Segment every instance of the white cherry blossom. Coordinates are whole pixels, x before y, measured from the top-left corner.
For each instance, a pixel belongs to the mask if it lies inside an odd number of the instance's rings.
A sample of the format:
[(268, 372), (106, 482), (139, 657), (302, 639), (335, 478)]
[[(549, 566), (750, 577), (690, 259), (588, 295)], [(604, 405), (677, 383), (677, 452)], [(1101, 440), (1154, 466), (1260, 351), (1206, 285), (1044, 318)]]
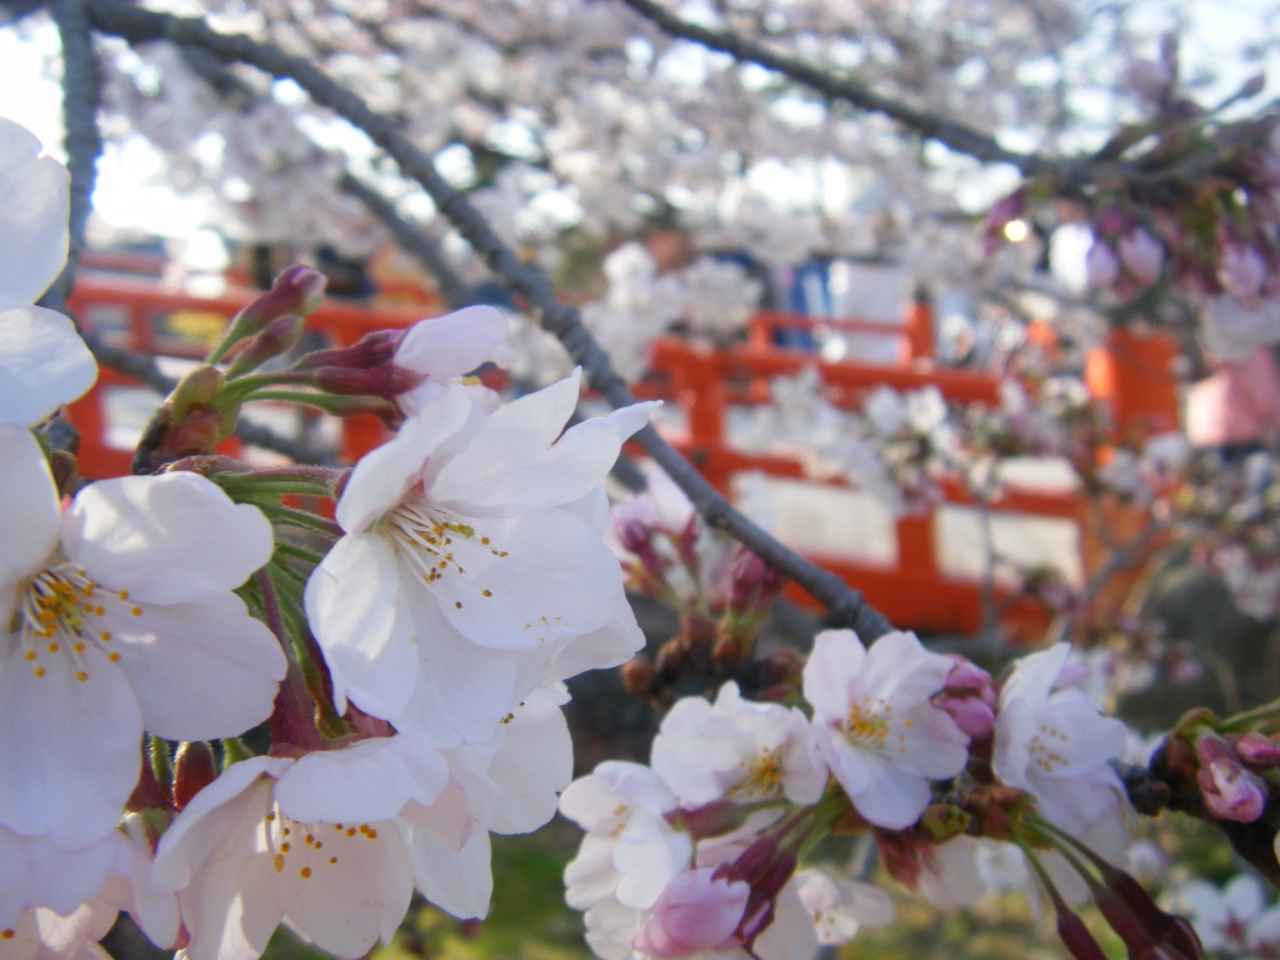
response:
[(827, 769), (812, 749), (809, 720), (799, 709), (741, 699), (737, 683), (729, 682), (722, 687), (714, 704), (700, 697), (681, 698), (668, 713), (652, 746), (652, 769), (675, 791), (685, 807), (694, 807), (726, 797), (742, 804), (783, 797), (797, 804), (816, 804), (827, 783)]
[(33, 427), (63, 404), (78, 398), (92, 386), (97, 376), (97, 365), (69, 319), (57, 312), (32, 305), (60, 273), (68, 257), (69, 177), (66, 168), (49, 156), (42, 156), (40, 140), (20, 125), (0, 117), (0, 421)]
[[(1045, 818), (1078, 837), (1104, 819), (1116, 819), (1122, 810), (1123, 787), (1110, 761), (1124, 756), (1128, 740), (1123, 722), (1103, 715), (1095, 702), (1076, 685), (1086, 679), (1088, 671), (1072, 670), (1067, 662), (1072, 647), (1065, 643), (1019, 659), (1000, 693), (994, 740), (993, 767), (1002, 782), (1032, 794)], [(1114, 850), (1099, 848), (1099, 852), (1114, 854)]]
[(67, 960), (106, 934), (121, 910), (128, 910), (153, 942), (167, 948), (177, 940), (180, 928), (176, 898), (155, 888), (151, 881), (152, 853), (136, 814), (128, 816), (121, 830), (114, 830), (92, 845), (70, 853), (59, 850), (45, 837), (28, 838), (0, 826), (0, 960), (26, 960), (57, 957)]
[(420, 412), (425, 404), (445, 391), (445, 384), (461, 377), (490, 360), (501, 367), (510, 367), (516, 356), (506, 341), (508, 324), (502, 313), (494, 307), (479, 305), (465, 308), (448, 314), (419, 321), (406, 331), (394, 354), (394, 363), (425, 377), (422, 384), (396, 398), (404, 413), (411, 415)]
[(28, 431), (0, 423), (0, 616), (7, 625), (0, 657), (0, 823), (26, 836), (48, 835), (58, 848), (70, 850), (91, 844), (112, 830), (138, 777), (142, 732), (177, 741), (234, 737), (268, 717), (286, 662), (274, 635), (230, 592), (270, 558), (273, 548), (271, 526), (255, 507), (235, 504), (210, 481), (189, 472), (101, 481), (82, 490), (63, 512), (40, 446)]
[(677, 795), (653, 770), (640, 764), (606, 760), (588, 776), (574, 781), (560, 798), (560, 812), (587, 831), (577, 856), (565, 869), (566, 901), (574, 909), (586, 909), (613, 899), (625, 909), (647, 909), (653, 906), (668, 882), (685, 869), (693, 857), (693, 841), (687, 834), (672, 827), (663, 816), (678, 807)]
[(472, 399), (466, 387), (454, 385), (404, 424), (395, 439), (360, 460), (337, 506), (337, 520), (347, 532), (313, 574), (305, 592), (308, 616), (328, 662), (340, 711), (348, 698), (366, 713), (391, 721), (398, 729), (427, 735), (440, 747), (488, 741), (511, 705), (535, 687), (585, 669), (621, 664), (644, 642), (623, 593), (620, 565), (600, 538), (607, 515), (599, 482), (615, 462), (623, 440), (646, 423), (651, 404), (642, 404), (562, 430), (577, 404), (580, 374), (489, 413)]
[(875, 825), (900, 830), (916, 822), (931, 800), (929, 781), (947, 779), (958, 774), (966, 765), (968, 737), (962, 733), (950, 716), (930, 703), (930, 698), (943, 688), (954, 663), (946, 657), (926, 651), (913, 633), (897, 632), (884, 635), (868, 651), (852, 630), (830, 630), (819, 633), (804, 672), (804, 696), (814, 708), (814, 744), (861, 815)]
[(892, 922), (894, 913), (891, 899), (884, 890), (873, 885), (837, 877), (821, 869), (806, 869), (796, 874), (799, 895), (815, 927), (819, 944), (826, 946), (838, 945), (853, 939), (863, 927), (883, 927)]

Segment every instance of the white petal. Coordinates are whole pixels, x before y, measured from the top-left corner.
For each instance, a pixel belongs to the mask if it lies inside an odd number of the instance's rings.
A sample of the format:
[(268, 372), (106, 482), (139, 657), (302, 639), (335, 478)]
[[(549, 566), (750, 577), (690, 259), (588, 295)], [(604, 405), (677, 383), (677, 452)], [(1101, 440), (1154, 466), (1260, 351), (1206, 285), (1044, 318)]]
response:
[(360, 958), (371, 951), (381, 937), (387, 944), (406, 915), (413, 893), (412, 865), (404, 842), (390, 823), (373, 823), (376, 839), (358, 833), (349, 838), (344, 831), (320, 832), (323, 848), (318, 851), (308, 845), (297, 845), (298, 857), (290, 856), (283, 871), (291, 894), (283, 897), (289, 922), (321, 948), (344, 958)]
[(356, 465), (339, 500), (334, 516), (347, 533), (362, 533), (371, 524), (398, 504), (408, 490), (421, 480), (424, 465), (438, 446), (462, 429), (471, 414), (480, 411), (464, 389), (450, 389), (438, 399), (426, 405), (420, 413), (408, 419), (392, 439), (363, 457)]
[(38, 443), (27, 429), (0, 422), (0, 622), (6, 629), (14, 609), (16, 585), (44, 563), (56, 547), (59, 521), (58, 495), (47, 463)]
[(414, 688), (417, 635), (402, 596), (401, 577), (392, 546), (385, 538), (372, 534), (343, 536), (313, 572), (305, 589), (305, 605), (310, 625), (325, 656), (333, 680), (335, 705), (345, 714), (348, 695), (364, 712), (388, 720), (404, 710)]
[(621, 877), (614, 866), (612, 854), (614, 844), (612, 839), (589, 834), (584, 837), (576, 856), (566, 867), (564, 872), (565, 900), (570, 907), (577, 910), (585, 910), (604, 899), (614, 895)]
[(276, 799), (284, 813), (295, 821), (338, 823), (365, 823), (393, 818), (411, 800), (426, 806), (433, 804), (448, 783), (448, 765), (440, 753), (416, 737), (402, 734), (394, 737), (367, 739), (344, 749), (313, 752), (304, 756), (281, 777), (276, 787)]
[(820, 632), (815, 639), (813, 649), (804, 671), (804, 697), (814, 707), (815, 717), (832, 720), (842, 720), (849, 710), (851, 685), (864, 669), (867, 653), (856, 633), (851, 630), (829, 630)]
[(549, 821), (556, 812), (560, 792), (568, 788), (573, 772), (573, 747), (567, 724), (556, 698), (543, 688), (529, 694), (512, 712), (513, 718), (505, 727), (506, 737), (489, 767), (488, 776), (499, 788), (489, 829), (498, 834), (531, 833)]
[[(538, 392), (520, 398), (489, 415), (467, 439), (467, 443), (435, 472), (425, 485), (429, 501), (447, 505), (465, 515), (503, 515), (506, 494), (516, 496), (521, 505), (529, 498), (540, 500), (534, 508), (568, 502), (581, 496), (602, 478), (616, 459), (616, 451), (598, 458), (609, 462), (599, 471), (593, 460), (590, 465), (594, 478), (562, 493), (554, 484), (562, 475), (567, 476), (587, 453), (574, 444), (561, 453), (552, 453), (557, 440), (578, 403), (580, 369), (570, 376)], [(528, 467), (536, 472), (527, 475), (553, 484), (552, 489), (515, 490), (507, 477)], [(618, 445), (619, 426), (613, 421), (595, 421), (604, 424), (602, 438)], [(550, 482), (538, 465), (546, 461), (552, 464), (567, 457), (564, 468), (556, 471)], [(487, 509), (477, 510), (482, 503)], [(594, 434), (598, 426), (587, 432)]]
[(871, 823), (889, 829), (905, 829), (916, 822), (929, 804), (932, 794), (927, 780), (914, 772), (897, 767), (876, 757), (870, 757), (871, 776), (866, 788), (851, 797), (857, 811)]
[[(566, 511), (551, 510), (500, 520), (474, 521), (477, 537), (455, 538), (451, 548), (457, 562), (429, 587), (449, 622), (474, 643), (501, 649), (533, 648), (562, 636), (581, 635), (608, 624), (623, 593), (619, 562), (590, 529)], [(482, 533), (492, 542), (483, 544)]]
[(491, 359), (505, 341), (508, 329), (507, 320), (499, 310), (491, 306), (478, 305), (465, 308), (446, 315), (425, 319), (409, 328), (396, 351), (394, 363), (440, 381), (449, 380), (469, 373)]
[(478, 824), (470, 808), (466, 793), (458, 780), (451, 777), (445, 789), (432, 805), (427, 808), (411, 801), (402, 809), (395, 820), (396, 827), (407, 842), (412, 843), (417, 835), (424, 832), (431, 837), (447, 852), (456, 852), (461, 850)]
[(31, 303), (39, 298), (61, 271), (66, 262), (69, 232), (69, 175), (65, 167), (51, 157), (41, 156), (42, 146), (36, 137), (19, 124), (0, 117), (0, 309)]
[(652, 907), (669, 881), (685, 869), (693, 857), (693, 842), (687, 834), (673, 830), (663, 819), (640, 810), (620, 834), (614, 850), (614, 864), (623, 876), (618, 888), (617, 897), (625, 905), (640, 908)]
[(285, 677), (286, 661), (277, 638), (264, 624), (250, 616), (242, 600), (228, 591), (199, 600), (168, 606), (139, 604), (137, 617), (115, 607), (97, 621), (114, 636), (109, 646), (121, 656), (120, 665), (133, 687), (147, 732), (169, 740), (208, 740), (237, 736), (270, 717), (280, 681)]
[(259, 803), (264, 817), (272, 785), (264, 782), (259, 786), (267, 791), (256, 799), (249, 795), (262, 776), (276, 778), (293, 766), (294, 760), (288, 758), (254, 757), (232, 765), (192, 798), (162, 836), (156, 850), (153, 872), (156, 889), (172, 891), (185, 889), (200, 871), (200, 867), (218, 850), (223, 838), (240, 818), (246, 804)]
[(754, 952), (762, 960), (811, 960), (817, 954), (819, 945), (814, 925), (799, 895), (797, 881), (793, 878), (783, 889), (777, 898), (773, 923), (756, 940)]
[[(277, 888), (280, 878), (274, 867), (272, 853), (262, 847), (264, 820), (271, 808), (271, 783), (256, 778), (273, 764), (254, 763), (269, 758), (255, 758), (237, 763), (191, 801), (160, 840), (154, 870), (157, 886), (178, 885), (182, 919), (191, 939), (181, 955), (191, 960), (258, 960), (285, 913)], [(202, 796), (212, 790), (210, 801), (184, 822)], [(183, 831), (175, 844), (164, 843), (179, 826)], [(221, 783), (239, 767), (249, 767), (231, 780)], [(172, 884), (184, 876), (185, 883)]]
[(615, 604), (615, 617), (598, 630), (578, 636), (566, 638), (515, 653), (519, 671), (516, 683), (516, 697), (520, 696), (538, 686), (554, 681), (566, 680), (587, 671), (618, 666), (626, 662), (645, 645), (645, 638), (637, 623), (631, 606), (624, 597)]
[(415, 632), (422, 639), (413, 648), (416, 660), (407, 678), (413, 682), (413, 695), (403, 709), (389, 716), (398, 729), (423, 736), (439, 748), (453, 747), (464, 741), (475, 743), (488, 741), (505, 715), (509, 712), (515, 696), (517, 657), (512, 652), (481, 647), (462, 636), (442, 614), (437, 603), (429, 596), (415, 596), (410, 605)]
[(12, 928), (23, 908), (46, 907), (64, 916), (71, 914), (77, 906), (98, 894), (116, 859), (120, 846), (128, 841), (114, 829), (95, 842), (73, 851), (59, 850), (48, 836), (28, 837), (0, 826), (0, 928)]
[[(136, 700), (122, 671), (92, 644), (83, 651), (79, 668), (65, 651), (40, 657), (35, 668), (18, 645), (13, 642), (0, 664), (0, 753), (0, 823), (27, 835), (48, 834), (54, 843), (67, 850), (91, 844), (113, 830), (136, 783), (140, 766), (142, 724)], [(84, 682), (76, 679), (78, 668), (88, 675)], [(44, 668), (44, 676), (33, 675), (36, 668)]]
[(177, 604), (236, 588), (269, 560), (275, 547), (270, 523), (255, 506), (234, 503), (221, 489), (205, 478), (187, 471), (160, 475), (117, 478), (93, 484), (78, 494), (62, 527), (62, 546), (68, 557), (83, 566), (93, 580), (113, 590), (127, 590), (133, 599), (148, 603)]
[(68, 318), (54, 311), (35, 306), (24, 306), (0, 313), (0, 421), (31, 428), (47, 418), (61, 406), (79, 398), (92, 387), (97, 377), (97, 365), (90, 351)]
[(478, 829), (459, 852), (449, 852), (433, 837), (425, 833), (415, 834), (410, 843), (410, 852), (413, 862), (415, 883), (424, 896), (435, 905), (458, 918), (483, 918), (487, 915), (493, 887), (489, 833)]

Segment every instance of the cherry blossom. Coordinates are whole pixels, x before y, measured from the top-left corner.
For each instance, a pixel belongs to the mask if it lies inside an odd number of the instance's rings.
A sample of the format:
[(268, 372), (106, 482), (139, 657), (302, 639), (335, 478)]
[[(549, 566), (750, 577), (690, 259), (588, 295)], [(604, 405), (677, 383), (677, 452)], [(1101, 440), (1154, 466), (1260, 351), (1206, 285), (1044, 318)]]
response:
[[(1036, 799), (1043, 817), (1078, 837), (1105, 819), (1117, 818), (1125, 795), (1111, 761), (1125, 755), (1127, 736), (1123, 722), (1103, 716), (1097, 705), (1076, 685), (1087, 678), (1087, 672), (1066, 663), (1072, 647), (1064, 643), (1017, 660), (1012, 674), (1002, 687), (997, 713), (993, 760), (995, 772), (1004, 783), (1027, 791)], [(1110, 855), (1117, 851), (1099, 846)]]
[(92, 386), (97, 376), (96, 363), (68, 317), (33, 304), (59, 274), (66, 262), (68, 239), (69, 179), (66, 169), (52, 157), (42, 156), (38, 138), (16, 123), (0, 117), (0, 421), (33, 427), (63, 404), (78, 398)]
[(815, 927), (818, 941), (823, 946), (839, 945), (853, 939), (863, 927), (883, 927), (892, 922), (894, 912), (892, 902), (887, 893), (879, 887), (856, 881), (844, 879), (820, 869), (810, 869), (797, 872), (796, 879), (799, 895)]
[(819, 633), (804, 672), (804, 696), (814, 706), (814, 741), (819, 752), (862, 816), (876, 825), (898, 830), (914, 824), (931, 800), (930, 779), (940, 780), (956, 776), (968, 761), (968, 739), (946, 712), (933, 706), (929, 700), (943, 688), (955, 664), (946, 657), (926, 651), (913, 633), (895, 632), (880, 638), (868, 651), (852, 630), (835, 630)]
[(580, 374), (575, 375), (488, 414), (461, 385), (453, 385), (406, 422), (394, 439), (359, 461), (339, 501), (336, 518), (346, 532), (313, 574), (306, 589), (306, 609), (333, 678), (335, 700), (342, 711), (348, 698), (368, 714), (392, 721), (399, 730), (425, 734), (440, 746), (486, 741), (520, 693), (587, 668), (621, 664), (643, 641), (623, 594), (620, 567), (600, 538), (606, 518), (599, 481), (614, 464), (623, 439), (645, 424), (652, 404), (642, 404), (562, 430), (577, 402)]
[(114, 922), (120, 910), (128, 910), (153, 942), (166, 947), (174, 944), (180, 932), (176, 898), (152, 886), (152, 851), (138, 816), (129, 815), (122, 826), (95, 843), (74, 852), (59, 851), (46, 837), (24, 837), (0, 826), (0, 956), (6, 960), (58, 957), (69, 960), (88, 944), (101, 938)]
[(686, 697), (677, 702), (664, 719), (652, 749), (652, 769), (673, 789), (685, 807), (694, 807), (726, 797), (738, 803), (751, 803), (783, 796), (797, 804), (813, 804), (821, 797), (827, 781), (826, 767), (812, 754), (809, 722), (800, 709), (743, 700), (734, 681), (723, 685), (714, 704), (700, 697)]
[(652, 769), (639, 764), (606, 760), (589, 776), (575, 780), (560, 798), (560, 812), (587, 831), (577, 856), (565, 867), (566, 901), (573, 908), (587, 910), (610, 900), (624, 910), (648, 909), (654, 904), (667, 884), (684, 870), (693, 857), (693, 841), (687, 834), (672, 827), (663, 815), (677, 808), (679, 799)]
[(101, 481), (82, 490), (64, 512), (39, 445), (27, 431), (0, 423), (0, 543), (0, 612), (11, 624), (0, 665), (0, 823), (27, 836), (47, 834), (59, 848), (73, 849), (91, 844), (112, 830), (137, 779), (142, 730), (167, 739), (193, 740), (235, 736), (267, 718), (286, 664), (276, 639), (230, 592), (270, 558), (273, 548), (271, 526), (256, 507), (235, 504), (208, 480), (187, 472)]
[(666, 886), (645, 923), (633, 938), (633, 948), (648, 956), (658, 958), (674, 958), (733, 946), (727, 942), (740, 924), (748, 902), (751, 887), (745, 882), (717, 876), (716, 868), (703, 867), (681, 874)]
[(510, 367), (516, 357), (506, 342), (508, 324), (501, 311), (489, 306), (473, 306), (445, 315), (422, 320), (406, 330), (394, 353), (393, 363), (426, 378), (420, 385), (396, 398), (399, 406), (407, 414), (419, 413), (425, 404), (445, 391), (445, 384), (473, 371), (484, 363), (491, 361), (501, 367)]
[(1222, 889), (1202, 880), (1194, 880), (1177, 891), (1181, 907), (1188, 912), (1190, 920), (1206, 951), (1219, 955), (1236, 956), (1266, 956), (1268, 947), (1273, 948), (1280, 943), (1280, 907), (1268, 906), (1263, 883), (1255, 875), (1244, 873), (1235, 877)]

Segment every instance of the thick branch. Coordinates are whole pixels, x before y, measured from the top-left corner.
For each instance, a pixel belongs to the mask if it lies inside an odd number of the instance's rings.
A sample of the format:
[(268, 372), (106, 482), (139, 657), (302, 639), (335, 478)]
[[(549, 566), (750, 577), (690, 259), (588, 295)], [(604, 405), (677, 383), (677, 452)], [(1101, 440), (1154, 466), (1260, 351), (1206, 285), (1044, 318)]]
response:
[[(331, 109), (363, 131), (398, 162), (403, 172), (421, 184), (444, 214), (508, 287), (525, 298), (541, 315), (542, 325), (556, 335), (585, 370), (592, 386), (616, 407), (635, 402), (623, 379), (613, 371), (608, 358), (583, 325), (577, 310), (556, 300), (548, 277), (522, 263), (475, 209), (437, 173), (429, 157), (418, 150), (395, 122), (371, 110), (361, 98), (342, 87), (310, 62), (291, 57), (275, 46), (260, 44), (247, 37), (219, 34), (199, 20), (157, 13), (123, 5), (111, 0), (86, 0), (96, 27), (135, 42), (163, 39), (204, 48), (223, 61), (242, 61), (280, 78), (289, 77), (306, 90), (317, 104)], [(694, 468), (650, 426), (635, 436), (637, 441), (681, 487), (710, 526), (730, 534), (801, 585), (828, 608), (834, 622), (853, 627), (868, 640), (891, 630), (889, 622), (838, 576), (820, 568), (783, 545), (734, 509)]]
[(621, 0), (630, 8), (659, 27), (664, 32), (731, 55), (737, 60), (753, 62), (778, 72), (816, 90), (829, 98), (847, 101), (857, 108), (886, 115), (928, 138), (939, 141), (951, 149), (986, 162), (1011, 163), (1029, 177), (1056, 170), (1055, 162), (1038, 154), (1026, 154), (1004, 148), (991, 136), (960, 123), (881, 95), (864, 85), (799, 59), (782, 54), (731, 32), (712, 30), (677, 17), (655, 0)]

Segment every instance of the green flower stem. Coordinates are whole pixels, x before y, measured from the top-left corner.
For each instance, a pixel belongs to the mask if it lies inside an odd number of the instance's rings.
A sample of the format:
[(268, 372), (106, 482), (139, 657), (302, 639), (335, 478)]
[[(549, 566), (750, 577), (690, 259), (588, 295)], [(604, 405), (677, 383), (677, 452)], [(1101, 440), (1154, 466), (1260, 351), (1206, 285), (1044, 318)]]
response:
[(1224, 734), (1247, 732), (1254, 725), (1262, 722), (1280, 720), (1280, 699), (1226, 719), (1217, 725), (1217, 732)]
[(315, 531), (338, 539), (346, 533), (336, 522), (312, 513), (283, 506), (277, 502), (247, 498), (241, 502), (252, 503), (260, 508), (274, 522)]
[[(336, 712), (326, 687), (322, 664), (322, 654), (310, 634), (305, 615), (292, 590), (282, 589), (277, 594), (279, 609), (292, 642), (294, 658), (301, 672), (308, 693), (315, 706), (315, 720), (321, 735), (330, 740), (337, 739), (352, 731)], [(267, 575), (273, 586), (285, 587), (277, 582), (280, 573), (278, 564), (272, 563), (267, 566)]]
[[(324, 559), (321, 555), (281, 540), (277, 539), (276, 544), (276, 551), (286, 555), (313, 565), (317, 565)], [(298, 576), (295, 572), (281, 564), (281, 569), (293, 575)]]

